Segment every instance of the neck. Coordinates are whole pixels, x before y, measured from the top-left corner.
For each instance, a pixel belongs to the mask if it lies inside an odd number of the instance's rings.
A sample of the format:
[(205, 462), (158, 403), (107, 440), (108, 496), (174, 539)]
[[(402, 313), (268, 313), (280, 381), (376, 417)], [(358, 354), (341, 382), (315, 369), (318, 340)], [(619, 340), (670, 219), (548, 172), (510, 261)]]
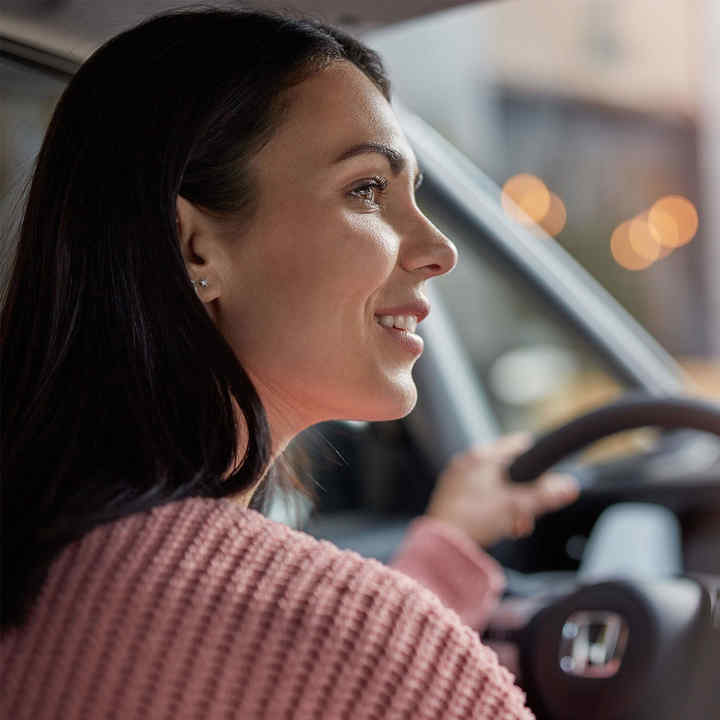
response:
[[(267, 417), (271, 440), (271, 459), (264, 473), (252, 488), (241, 494), (236, 495), (235, 499), (244, 507), (248, 507), (256, 490), (272, 465), (283, 453), (293, 438), (308, 426), (295, 419), (291, 407), (276, 396), (270, 389), (259, 383), (253, 378), (254, 383)], [(245, 454), (248, 440), (247, 427), (244, 419), (234, 398), (233, 403), (238, 421), (238, 429), (237, 465)]]

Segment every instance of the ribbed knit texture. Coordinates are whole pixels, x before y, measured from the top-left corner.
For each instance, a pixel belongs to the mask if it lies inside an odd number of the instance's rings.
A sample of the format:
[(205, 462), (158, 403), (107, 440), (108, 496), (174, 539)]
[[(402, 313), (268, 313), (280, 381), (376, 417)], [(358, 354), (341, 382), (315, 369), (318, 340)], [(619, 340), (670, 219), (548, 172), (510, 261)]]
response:
[(392, 560), (391, 566), (412, 577), (431, 590), (449, 607), (457, 612), (464, 623), (479, 631), (483, 629), (497, 606), (506, 582), (502, 569), (494, 559), (485, 553), (462, 531), (432, 517), (422, 516), (413, 521), (399, 550)]
[[(27, 624), (2, 636), (2, 718), (42, 720), (139, 719), (163, 720), (257, 718), (309, 720), (350, 718), (359, 720), (484, 718), (496, 720), (532, 719), (521, 692), (491, 650), (481, 644), (476, 633), (434, 593), (404, 573), (275, 522), (232, 501), (195, 498), (170, 504), (99, 527), (63, 550), (55, 562)], [(429, 535), (443, 536), (441, 523), (419, 523), (411, 532), (397, 559), (410, 568), (414, 545), (426, 548)], [(479, 557), (460, 560), (490, 593), (494, 569)], [(446, 556), (464, 544), (449, 532)]]

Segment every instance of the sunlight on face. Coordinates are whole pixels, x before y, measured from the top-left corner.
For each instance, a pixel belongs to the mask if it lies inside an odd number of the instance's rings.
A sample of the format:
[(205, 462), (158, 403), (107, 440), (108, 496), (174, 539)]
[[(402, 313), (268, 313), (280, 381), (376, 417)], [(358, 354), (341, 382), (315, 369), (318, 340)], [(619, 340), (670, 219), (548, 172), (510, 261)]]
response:
[(298, 429), (326, 419), (390, 419), (404, 416), (414, 407), (417, 392), (410, 372), (421, 351), (414, 335), (379, 325), (378, 310), (393, 310), (422, 299), (425, 279), (448, 271), (456, 264), (456, 249), (415, 206), (414, 193), (419, 171), (413, 154), (388, 102), (361, 70), (346, 62), (336, 62), (288, 91), (289, 111), (269, 143), (250, 162), (259, 194), (256, 214), (249, 228), (234, 240), (223, 280), (224, 291), (218, 324), (256, 385), (269, 412), (281, 414)]

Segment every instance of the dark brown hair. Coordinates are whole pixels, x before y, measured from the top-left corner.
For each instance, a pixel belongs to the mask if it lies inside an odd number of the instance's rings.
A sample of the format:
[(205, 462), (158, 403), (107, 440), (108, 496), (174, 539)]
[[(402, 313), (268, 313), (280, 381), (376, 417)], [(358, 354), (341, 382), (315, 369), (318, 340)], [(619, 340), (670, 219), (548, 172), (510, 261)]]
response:
[[(99, 524), (178, 499), (194, 496), (221, 497), (245, 491), (254, 485), (270, 463), (270, 439), (266, 416), (254, 386), (192, 289), (180, 251), (175, 221), (177, 195), (232, 221), (253, 216), (254, 185), (247, 168), (249, 158), (268, 140), (282, 118), (281, 92), (331, 62), (345, 59), (360, 68), (389, 99), (389, 86), (378, 55), (347, 35), (313, 20), (253, 10), (231, 11), (208, 10), (162, 14), (112, 39), (79, 68), (58, 103), (37, 160), (0, 325), (0, 357), (2, 457), (2, 628), (22, 623), (46, 576), (49, 564), (61, 548)], [(236, 455), (237, 433), (232, 397), (245, 416), (250, 438), (242, 465), (230, 474)]]

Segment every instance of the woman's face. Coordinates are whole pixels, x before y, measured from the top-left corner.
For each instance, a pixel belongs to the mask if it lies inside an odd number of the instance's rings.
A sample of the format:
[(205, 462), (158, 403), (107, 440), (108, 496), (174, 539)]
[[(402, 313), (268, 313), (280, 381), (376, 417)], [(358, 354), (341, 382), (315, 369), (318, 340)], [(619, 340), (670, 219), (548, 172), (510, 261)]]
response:
[(419, 176), (416, 160), (388, 102), (366, 76), (352, 64), (338, 61), (288, 91), (289, 109), (271, 140), (250, 163), (258, 193), (258, 204), (251, 225), (230, 242), (221, 275), (221, 293), (213, 308), (216, 322), (257, 387), (271, 420), (297, 430), (326, 419), (387, 420), (407, 415), (417, 400), (411, 371), (422, 349), (419, 336), (380, 325), (378, 315), (420, 315), (426, 279), (450, 271), (458, 259), (455, 247), (418, 209), (413, 196)]

